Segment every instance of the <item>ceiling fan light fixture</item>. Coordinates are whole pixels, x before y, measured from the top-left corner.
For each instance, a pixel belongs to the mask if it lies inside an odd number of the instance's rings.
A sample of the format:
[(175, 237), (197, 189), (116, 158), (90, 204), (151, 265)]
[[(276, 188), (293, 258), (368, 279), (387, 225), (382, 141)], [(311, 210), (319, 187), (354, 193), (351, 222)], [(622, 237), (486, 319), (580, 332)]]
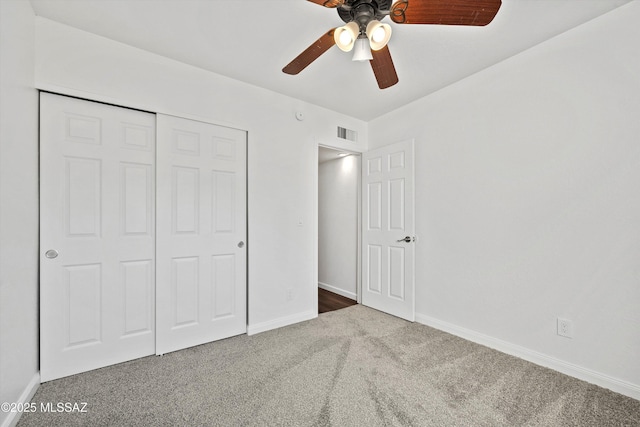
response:
[(381, 23), (377, 20), (371, 20), (367, 25), (366, 30), (366, 34), (370, 44), (371, 49), (376, 51), (381, 49), (386, 46), (390, 39), (392, 31), (390, 25)]
[(368, 41), (366, 37), (360, 37), (355, 41), (354, 54), (352, 60), (355, 61), (369, 61), (373, 59), (370, 47)]
[(337, 46), (343, 51), (348, 52), (352, 50), (355, 43), (359, 35), (359, 28), (357, 23), (353, 22), (350, 22), (345, 25), (336, 29), (334, 32), (334, 39)]

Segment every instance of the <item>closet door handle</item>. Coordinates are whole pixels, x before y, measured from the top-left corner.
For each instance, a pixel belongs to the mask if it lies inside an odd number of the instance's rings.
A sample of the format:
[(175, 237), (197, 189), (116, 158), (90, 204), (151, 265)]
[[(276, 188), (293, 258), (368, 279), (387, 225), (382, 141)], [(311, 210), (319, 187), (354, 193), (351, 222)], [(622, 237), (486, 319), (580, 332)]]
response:
[(52, 249), (45, 251), (45, 257), (49, 259), (53, 259), (57, 257), (59, 254), (57, 250)]
[(237, 246), (240, 248), (243, 248), (245, 244), (243, 241), (240, 241)]

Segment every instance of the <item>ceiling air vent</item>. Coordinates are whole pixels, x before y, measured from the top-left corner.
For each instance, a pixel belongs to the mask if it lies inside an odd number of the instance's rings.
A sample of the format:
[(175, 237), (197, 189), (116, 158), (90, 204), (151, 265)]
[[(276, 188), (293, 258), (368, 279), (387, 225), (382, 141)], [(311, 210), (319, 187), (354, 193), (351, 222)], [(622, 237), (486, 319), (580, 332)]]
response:
[(338, 138), (348, 140), (353, 142), (357, 142), (357, 131), (352, 130), (348, 129), (338, 126), (337, 129), (337, 136)]

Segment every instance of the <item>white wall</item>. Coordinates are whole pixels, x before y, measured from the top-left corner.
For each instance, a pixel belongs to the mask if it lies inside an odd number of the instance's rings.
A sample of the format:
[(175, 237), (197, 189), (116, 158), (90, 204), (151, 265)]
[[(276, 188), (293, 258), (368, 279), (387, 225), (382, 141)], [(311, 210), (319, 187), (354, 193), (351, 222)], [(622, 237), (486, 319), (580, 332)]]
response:
[[(34, 72), (34, 13), (28, 1), (18, 0), (0, 0), (0, 223), (0, 402), (16, 402), (28, 400), (39, 384), (38, 347), (38, 168), (38, 96), (33, 86)], [(10, 425), (17, 420), (16, 413), (0, 412), (0, 425)]]
[(318, 204), (319, 208), (318, 231), (319, 235), (318, 248), (318, 281), (319, 287), (355, 300), (356, 296), (357, 270), (357, 259), (358, 199), (359, 156), (352, 155), (319, 164)]
[[(317, 312), (317, 272), (315, 266), (317, 258), (317, 202), (314, 191), (317, 181), (317, 144), (335, 140), (337, 124), (356, 130), (366, 142), (366, 123), (334, 112), (215, 74), (38, 17), (36, 21), (36, 87), (153, 111), (207, 121), (248, 130), (249, 316), (249, 333), (257, 332), (315, 316)], [(305, 121), (296, 121), (294, 112), (304, 111)]]
[[(640, 398), (640, 42), (640, 2), (633, 2), (370, 123), (369, 131), (371, 148), (408, 138), (416, 139), (416, 221), (419, 240), (416, 250), (416, 309), (420, 320), (493, 344)], [(556, 317), (572, 319), (576, 333), (573, 339), (556, 336)]]

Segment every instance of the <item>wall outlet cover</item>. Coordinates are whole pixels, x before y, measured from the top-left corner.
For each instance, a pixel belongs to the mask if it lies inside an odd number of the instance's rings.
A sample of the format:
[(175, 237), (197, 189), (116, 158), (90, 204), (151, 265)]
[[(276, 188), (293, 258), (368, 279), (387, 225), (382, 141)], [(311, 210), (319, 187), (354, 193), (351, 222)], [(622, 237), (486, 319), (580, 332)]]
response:
[(573, 338), (573, 324), (571, 320), (562, 318), (558, 317), (560, 318), (557, 318), (557, 335), (569, 338)]

